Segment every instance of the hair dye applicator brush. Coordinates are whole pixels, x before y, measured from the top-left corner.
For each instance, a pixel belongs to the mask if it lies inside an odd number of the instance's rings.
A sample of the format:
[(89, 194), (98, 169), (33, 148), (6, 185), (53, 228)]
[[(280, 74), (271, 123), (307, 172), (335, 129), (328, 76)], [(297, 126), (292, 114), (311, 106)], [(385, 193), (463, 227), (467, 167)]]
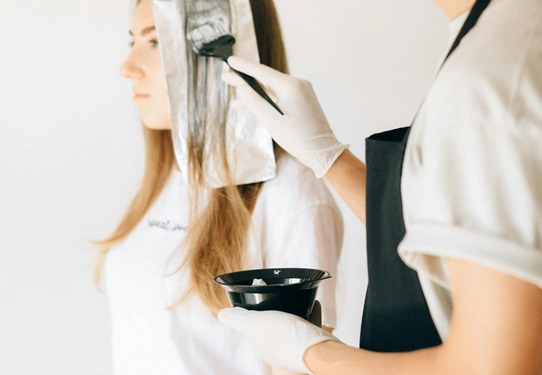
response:
[[(216, 17), (208, 20), (187, 33), (186, 37), (192, 46), (192, 50), (200, 56), (215, 57), (220, 58), (229, 65), (227, 60), (233, 53), (233, 47), (235, 39), (224, 26), (224, 19), (221, 17)], [(282, 115), (284, 114), (253, 77), (229, 67), (236, 73), (263, 98), (277, 110)]]

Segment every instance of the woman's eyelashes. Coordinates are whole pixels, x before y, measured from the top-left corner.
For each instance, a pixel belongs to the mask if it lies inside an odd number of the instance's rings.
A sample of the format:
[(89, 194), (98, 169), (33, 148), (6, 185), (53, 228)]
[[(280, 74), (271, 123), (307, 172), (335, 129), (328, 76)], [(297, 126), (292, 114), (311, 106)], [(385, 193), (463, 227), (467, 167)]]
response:
[[(159, 43), (158, 39), (151, 39), (147, 41), (147, 42), (150, 47), (154, 49), (159, 47)], [(130, 49), (134, 47), (136, 43), (136, 42), (132, 40), (128, 44), (128, 46)]]

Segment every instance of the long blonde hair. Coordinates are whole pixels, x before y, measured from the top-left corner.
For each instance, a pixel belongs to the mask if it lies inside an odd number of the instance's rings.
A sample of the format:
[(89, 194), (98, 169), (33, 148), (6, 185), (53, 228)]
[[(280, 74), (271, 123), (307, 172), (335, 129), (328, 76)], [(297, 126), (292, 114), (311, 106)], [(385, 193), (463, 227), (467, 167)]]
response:
[[(217, 189), (208, 189), (204, 209), (200, 204), (205, 185), (202, 172), (204, 163), (203, 152), (205, 139), (211, 139), (214, 159), (221, 163), (225, 177), (232, 179), (225, 154), (226, 147), (224, 131), (228, 102), (208, 103), (210, 95), (202, 89), (209, 64), (207, 60), (194, 55), (189, 60), (192, 69), (199, 72), (198, 76), (204, 78), (194, 80), (190, 88), (194, 95), (189, 95), (193, 100), (189, 105), (189, 127), (191, 131), (188, 141), (189, 159), (190, 223), (182, 246), (186, 252), (185, 260), (181, 267), (186, 267), (190, 273), (190, 284), (187, 289), (187, 293), (179, 298), (178, 304), (195, 292), (211, 312), (215, 313), (221, 308), (229, 304), (223, 289), (212, 281), (217, 275), (242, 269), (245, 261), (247, 235), (251, 222), (251, 214), (263, 183), (257, 183), (237, 186), (231, 185)], [(96, 280), (99, 281), (106, 255), (111, 247), (123, 241), (142, 219), (163, 189), (175, 165), (175, 159), (170, 130), (154, 130), (144, 127), (144, 135), (146, 150), (146, 162), (143, 184), (114, 231), (108, 238), (98, 243), (102, 250), (95, 272)], [(282, 38), (275, 9), (272, 0), (250, 0), (261, 62), (283, 72), (288, 72)], [(221, 129), (211, 136), (201, 137), (195, 129)], [(206, 105), (212, 106), (212, 111), (207, 111)]]

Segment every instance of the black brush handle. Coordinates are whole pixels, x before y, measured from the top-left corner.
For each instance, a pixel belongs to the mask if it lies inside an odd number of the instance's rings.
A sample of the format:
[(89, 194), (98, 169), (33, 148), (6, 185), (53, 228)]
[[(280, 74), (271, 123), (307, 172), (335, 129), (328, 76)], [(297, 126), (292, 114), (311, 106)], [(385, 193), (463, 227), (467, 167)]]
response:
[(282, 115), (284, 115), (284, 114), (263, 89), (257, 81), (256, 79), (251, 76), (236, 70), (230, 67), (237, 74), (251, 87), (263, 98), (270, 104)]

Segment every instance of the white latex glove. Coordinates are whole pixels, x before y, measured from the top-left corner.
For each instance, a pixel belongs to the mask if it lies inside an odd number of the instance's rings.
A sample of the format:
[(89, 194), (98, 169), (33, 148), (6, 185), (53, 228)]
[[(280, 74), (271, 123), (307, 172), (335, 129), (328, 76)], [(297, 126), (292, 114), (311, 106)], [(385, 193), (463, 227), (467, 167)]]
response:
[(226, 73), (222, 76), (225, 82), (237, 88), (237, 96), (269, 132), (273, 139), (284, 149), (312, 170), (318, 178), (323, 177), (334, 162), (348, 146), (341, 143), (337, 140), (330, 127), (310, 82), (277, 71), (264, 65), (254, 63), (238, 57), (232, 56), (227, 61), (232, 68), (252, 76), (262, 84), (285, 115), (279, 113), (236, 74), (232, 72)]
[(295, 315), (277, 311), (250, 311), (237, 307), (222, 309), (218, 315), (218, 320), (226, 326), (239, 332), (245, 336), (257, 356), (274, 367), (287, 370), (306, 373), (311, 373), (303, 360), (304, 353), (311, 346), (329, 340), (339, 341), (334, 335)]

